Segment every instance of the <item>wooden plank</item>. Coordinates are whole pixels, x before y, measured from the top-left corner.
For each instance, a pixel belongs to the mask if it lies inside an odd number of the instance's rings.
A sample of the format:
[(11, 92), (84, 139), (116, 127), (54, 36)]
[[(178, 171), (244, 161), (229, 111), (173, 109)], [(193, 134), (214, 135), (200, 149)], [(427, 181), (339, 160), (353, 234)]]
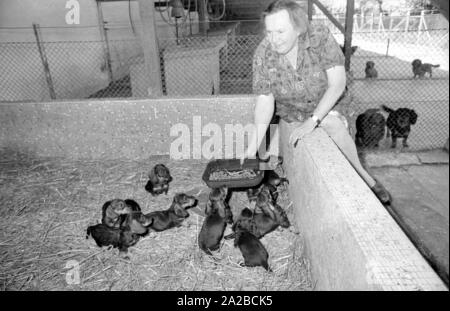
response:
[(207, 31), (209, 28), (208, 22), (206, 17), (207, 15), (207, 10), (205, 1), (201, 0), (196, 0), (198, 5), (198, 9), (199, 27), (199, 32), (204, 35), (206, 35)]
[(155, 97), (162, 96), (162, 91), (161, 72), (160, 65), (159, 46), (156, 34), (156, 26), (154, 12), (154, 0), (138, 0), (142, 29), (142, 44), (144, 55), (146, 78), (146, 85), (148, 85), (148, 93), (149, 97)]

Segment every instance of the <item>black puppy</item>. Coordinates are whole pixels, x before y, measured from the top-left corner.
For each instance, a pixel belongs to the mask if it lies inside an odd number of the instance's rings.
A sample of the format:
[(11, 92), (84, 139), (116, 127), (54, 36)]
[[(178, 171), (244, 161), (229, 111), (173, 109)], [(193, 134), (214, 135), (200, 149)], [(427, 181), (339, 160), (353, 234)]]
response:
[(384, 137), (385, 133), (385, 129), (386, 123), (385, 117), (380, 113), (379, 114), (379, 109), (368, 109), (363, 113), (358, 116), (356, 120), (356, 127), (357, 131), (355, 135), (355, 141), (357, 146), (362, 147), (370, 147), (368, 148), (378, 147), (380, 140)]
[(382, 105), (384, 110), (389, 113), (387, 120), (387, 126), (391, 133), (392, 141), (391, 148), (395, 148), (397, 138), (403, 138), (403, 147), (408, 147), (407, 140), (411, 130), (411, 125), (414, 125), (417, 121), (418, 115), (414, 110), (406, 108), (401, 108), (394, 110), (384, 105)]
[(425, 73), (428, 73), (430, 78), (432, 77), (432, 67), (440, 67), (440, 65), (434, 65), (427, 63), (421, 63), (423, 62), (419, 59), (415, 59), (412, 63), (412, 70), (414, 75), (413, 78), (416, 78), (417, 75), (419, 78), (423, 78), (425, 75)]
[(132, 212), (128, 214), (124, 214), (120, 216), (121, 221), (120, 228), (126, 230), (131, 230), (134, 234), (145, 235), (148, 231), (147, 227), (151, 225), (153, 221), (153, 218), (146, 218), (142, 212), (140, 207), (138, 203), (130, 199), (126, 199), (125, 202), (131, 208)]
[(365, 78), (376, 78), (378, 77), (378, 73), (376, 69), (374, 68), (375, 64), (373, 61), (367, 61), (366, 63), (365, 74)]
[(226, 223), (232, 223), (232, 215), (231, 210), (226, 202), (227, 193), (227, 189), (225, 186), (220, 188), (216, 188), (212, 190), (209, 196), (209, 200), (206, 205), (205, 211), (206, 217), (204, 221), (198, 237), (198, 245), (203, 251), (209, 255), (212, 255), (211, 251), (217, 250), (220, 246), (220, 241), (221, 241), (226, 227)]
[(122, 221), (120, 216), (124, 214), (128, 214), (132, 212), (132, 208), (124, 201), (120, 199), (116, 199), (105, 202), (102, 208), (102, 224), (103, 224), (111, 228), (119, 228)]
[(290, 223), (286, 213), (282, 208), (282, 207), (275, 203), (270, 201), (270, 197), (267, 193), (261, 192), (256, 203), (256, 207), (260, 209), (263, 212), (254, 214), (253, 219), (255, 223), (257, 231), (253, 234), (259, 238), (261, 238), (265, 235), (273, 231), (279, 226), (286, 228), (290, 227)]
[(285, 183), (289, 184), (289, 182), (287, 178), (280, 177), (274, 170), (269, 170), (265, 172), (264, 179), (264, 184), (267, 187), (274, 202), (276, 202), (278, 197), (278, 187)]
[(171, 228), (180, 226), (183, 221), (189, 216), (187, 209), (196, 205), (198, 200), (193, 196), (188, 195), (183, 193), (179, 193), (174, 196), (173, 201), (171, 205), (167, 210), (161, 211), (157, 211), (151, 212), (145, 215), (146, 221), (150, 223), (149, 228), (159, 232), (166, 230)]
[(256, 207), (259, 207), (262, 211), (262, 213), (253, 213), (249, 208), (244, 208), (236, 221), (233, 225), (232, 229), (234, 232), (224, 237), (224, 239), (230, 239), (235, 238), (235, 233), (239, 230), (244, 230), (248, 231), (258, 238), (260, 238), (273, 231), (280, 226), (284, 228), (290, 228), (290, 223), (286, 213), (278, 204), (270, 202), (269, 195), (265, 192), (261, 192), (256, 203)]
[(281, 177), (273, 170), (266, 170), (265, 173), (264, 178), (260, 186), (253, 187), (246, 190), (249, 202), (256, 201), (259, 194), (263, 189), (267, 189), (269, 191), (274, 202), (276, 202), (278, 198), (278, 187), (285, 183), (289, 183), (288, 179)]
[(135, 245), (139, 239), (139, 235), (132, 232), (129, 228), (125, 227), (121, 229), (111, 228), (103, 224), (98, 224), (93, 226), (88, 226), (86, 234), (86, 239), (90, 236), (94, 239), (96, 243), (99, 247), (106, 246), (112, 246), (119, 249), (120, 254), (126, 254), (129, 247)]
[(264, 267), (267, 271), (271, 271), (268, 264), (268, 259), (269, 255), (266, 249), (259, 239), (249, 232), (245, 230), (237, 230), (234, 242), (234, 246), (239, 248), (244, 258), (244, 262), (241, 266), (253, 267), (260, 266)]
[(156, 164), (152, 169), (149, 174), (149, 180), (144, 188), (154, 196), (164, 193), (167, 194), (169, 189), (169, 184), (173, 179), (170, 174), (169, 169), (165, 165), (161, 164)]

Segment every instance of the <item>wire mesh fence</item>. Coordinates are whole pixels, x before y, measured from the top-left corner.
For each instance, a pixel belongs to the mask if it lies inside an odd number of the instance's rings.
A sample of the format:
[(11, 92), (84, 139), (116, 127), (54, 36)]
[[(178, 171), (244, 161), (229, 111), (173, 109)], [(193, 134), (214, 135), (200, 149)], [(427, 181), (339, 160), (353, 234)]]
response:
[[(411, 149), (441, 148), (449, 138), (448, 123), (449, 116), (448, 71), (448, 29), (431, 30), (405, 29), (389, 31), (372, 26), (353, 33), (352, 45), (357, 47), (351, 58), (348, 86), (355, 109), (355, 118), (369, 109), (375, 109), (383, 116), (385, 125), (390, 114), (382, 106), (393, 109), (404, 108), (413, 109), (418, 116), (416, 123), (410, 127), (410, 134), (407, 142)], [(72, 41), (46, 42), (44, 32), (41, 42), (12, 42), (0, 43), (0, 88), (0, 101), (46, 101), (56, 99), (103, 98), (117, 97), (124, 98), (140, 98), (148, 96), (148, 87), (145, 83), (145, 66), (142, 47), (139, 36), (124, 40)], [(262, 37), (257, 31), (259, 27), (258, 22), (245, 21), (239, 26), (225, 27), (224, 31), (211, 31), (205, 36), (195, 35), (176, 38), (159, 38), (162, 90), (164, 96), (185, 96), (231, 94), (252, 94), (252, 60), (253, 54)], [(359, 144), (366, 147), (391, 147), (391, 139), (384, 129), (382, 139), (360, 139)], [(433, 65), (423, 76), (416, 75), (411, 64), (416, 58)], [(343, 43), (343, 35), (330, 26), (339, 44)], [(367, 62), (372, 62), (371, 74), (367, 74)], [(381, 135), (369, 134), (370, 128), (363, 134), (370, 137)], [(364, 121), (368, 128), (374, 127), (369, 121)], [(43, 55), (48, 65), (44, 64)]]

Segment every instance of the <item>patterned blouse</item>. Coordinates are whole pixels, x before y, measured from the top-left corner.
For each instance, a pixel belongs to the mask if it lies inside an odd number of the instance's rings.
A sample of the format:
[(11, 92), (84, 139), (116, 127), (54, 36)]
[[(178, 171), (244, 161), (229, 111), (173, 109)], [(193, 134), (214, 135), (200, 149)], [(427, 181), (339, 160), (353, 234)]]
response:
[(272, 93), (276, 102), (276, 114), (287, 122), (298, 121), (304, 121), (314, 110), (320, 101), (328, 86), (326, 70), (338, 65), (344, 65), (345, 58), (338, 44), (326, 26), (318, 24), (311, 26), (309, 31), (299, 38), (298, 49), (297, 70), (295, 70), (285, 56), (273, 51), (268, 41), (265, 37), (255, 51), (253, 62), (253, 93), (259, 95)]

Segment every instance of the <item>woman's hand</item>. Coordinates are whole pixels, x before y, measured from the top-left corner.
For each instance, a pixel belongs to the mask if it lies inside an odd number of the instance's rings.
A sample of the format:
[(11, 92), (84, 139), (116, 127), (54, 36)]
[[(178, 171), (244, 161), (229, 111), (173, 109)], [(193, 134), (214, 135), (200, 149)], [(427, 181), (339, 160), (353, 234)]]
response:
[(239, 156), (240, 161), (240, 165), (242, 166), (246, 158), (256, 158), (256, 154), (257, 150), (252, 150), (254, 149), (249, 147), (241, 156)]
[(295, 147), (296, 147), (298, 141), (304, 138), (304, 136), (312, 132), (315, 128), (317, 124), (316, 123), (313, 119), (309, 118), (297, 128), (293, 130), (290, 136), (289, 143)]

